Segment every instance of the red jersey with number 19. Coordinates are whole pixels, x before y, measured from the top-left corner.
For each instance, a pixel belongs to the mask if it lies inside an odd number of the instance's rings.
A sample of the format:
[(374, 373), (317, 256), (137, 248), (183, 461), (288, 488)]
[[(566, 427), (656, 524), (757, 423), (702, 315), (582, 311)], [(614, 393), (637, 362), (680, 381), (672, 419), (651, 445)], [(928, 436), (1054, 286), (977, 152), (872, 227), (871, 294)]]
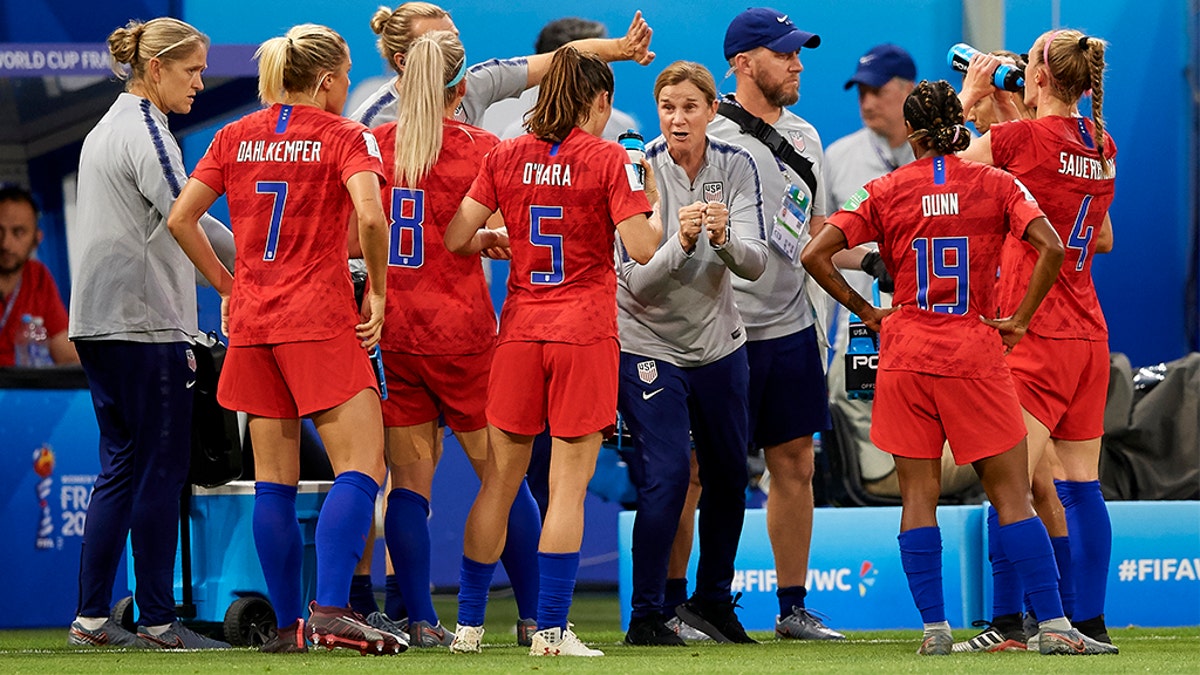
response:
[[(1104, 171), (1098, 160), (1094, 142), (1095, 129), (1090, 119), (1049, 116), (1033, 120), (1022, 120), (996, 125), (990, 129), (994, 164), (1016, 176), (1035, 197), (1064, 244), (1066, 256), (1057, 281), (1050, 290), (1030, 324), (1029, 332), (1051, 338), (1107, 341), (1107, 327), (1091, 276), (1091, 269), (1096, 240), (1114, 195), (1116, 145), (1110, 136), (1105, 138), (1105, 152), (1110, 161), (1108, 173)], [(1027, 242), (1012, 240), (1005, 244), (1001, 277), (1001, 312), (1004, 317), (1012, 314), (1023, 296), (1038, 254)]]
[(468, 196), (488, 208), (504, 213), (513, 257), (508, 280), (508, 295), (502, 310), (499, 341), (555, 342), (586, 345), (617, 336), (616, 283), (614, 252), (615, 224), (635, 215), (652, 211), (624, 149), (575, 127), (562, 143), (551, 143), (529, 134), (502, 142), (490, 152)]
[(314, 107), (277, 104), (227, 125), (219, 131), (192, 176), (227, 197), (237, 252), (229, 322), (231, 345), (244, 346), (330, 339), (351, 330), (358, 321), (347, 264), (346, 229), (352, 206), (345, 184), (352, 175), (363, 171), (383, 176), (378, 143), (365, 126)]
[(383, 125), (373, 131), (380, 143), (386, 173), (391, 177), (383, 187), (383, 206), (389, 217), (390, 233), (387, 312), (381, 346), (384, 350), (423, 355), (479, 354), (495, 343), (496, 319), (479, 257), (453, 255), (443, 244), (445, 230), (479, 171), (486, 153), (499, 142), (496, 136), (482, 129), (452, 120), (443, 121), (442, 148), (434, 167), (416, 186), (397, 186), (394, 177), (396, 122)]
[(867, 184), (848, 200), (845, 208), (829, 217), (828, 222), (842, 230), (850, 247), (869, 241), (878, 242), (881, 256), (895, 280), (894, 304), (901, 309), (884, 320), (881, 335), (879, 369), (912, 371), (934, 375), (977, 379), (998, 376), (1006, 371), (1000, 334), (978, 318), (994, 314), (996, 303), (996, 279), (1002, 247), (1007, 236), (1022, 237), (1029, 222), (1043, 215), (1034, 200), (1013, 177), (992, 167), (948, 155), (917, 160)]

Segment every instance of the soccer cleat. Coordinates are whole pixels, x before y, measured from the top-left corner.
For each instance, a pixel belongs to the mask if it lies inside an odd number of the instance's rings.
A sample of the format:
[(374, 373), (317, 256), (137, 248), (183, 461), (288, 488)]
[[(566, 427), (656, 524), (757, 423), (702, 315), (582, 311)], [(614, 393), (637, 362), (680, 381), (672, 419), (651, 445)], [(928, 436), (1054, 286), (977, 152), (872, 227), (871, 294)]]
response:
[(567, 656), (596, 657), (604, 655), (602, 651), (589, 648), (581, 642), (575, 634), (569, 629), (565, 630), (559, 627), (554, 627), (535, 632), (533, 636), (530, 651), (530, 656)]
[(758, 642), (747, 635), (735, 612), (741, 593), (738, 593), (733, 599), (724, 601), (713, 601), (695, 597), (677, 607), (676, 614), (681, 620), (707, 635), (717, 643), (737, 643), (752, 644)]
[(1099, 642), (1083, 634), (1076, 627), (1065, 631), (1046, 628), (1041, 628), (1039, 635), (1039, 652), (1044, 655), (1095, 655), (1116, 654), (1120, 651), (1114, 645)]
[(454, 637), (448, 649), (453, 653), (481, 653), (481, 642), (484, 631), (483, 626), (469, 626), (457, 624), (454, 633)]
[(818, 640), (844, 640), (845, 636), (841, 633), (827, 627), (817, 615), (806, 608), (792, 606), (792, 612), (786, 617), (776, 617), (775, 632), (778, 639)]
[(926, 629), (923, 636), (923, 640), (921, 645), (917, 651), (917, 655), (928, 656), (934, 656), (947, 655), (951, 654), (953, 643), (953, 637), (947, 624), (944, 628)]
[(409, 624), (409, 642), (411, 647), (428, 648), (450, 646), (455, 638), (455, 634), (445, 629), (440, 623), (433, 625), (426, 621), (419, 621)]
[(100, 627), (94, 630), (88, 630), (78, 621), (73, 621), (69, 629), (67, 640), (67, 644), (71, 646), (98, 647), (119, 647), (142, 648), (146, 646), (135, 634), (125, 629), (109, 617)]
[(1026, 640), (1027, 649), (1031, 651), (1039, 651), (1039, 628), (1037, 618), (1030, 612), (1026, 612), (1023, 617), (1023, 630)]
[(368, 625), (377, 630), (386, 632), (400, 636), (407, 636), (408, 626), (408, 622), (406, 618), (398, 621), (392, 619), (384, 612), (376, 611), (366, 616), (364, 620)]
[(664, 624), (673, 631), (686, 642), (698, 642), (712, 640), (709, 636), (701, 631), (681, 620), (678, 616), (674, 616)]
[(658, 613), (647, 615), (630, 619), (629, 629), (624, 639), (625, 644), (636, 646), (683, 646), (687, 644), (677, 632), (668, 626), (663, 615)]
[(221, 641), (215, 640), (199, 634), (184, 626), (176, 618), (166, 631), (158, 635), (151, 634), (145, 626), (138, 628), (138, 637), (148, 648), (167, 649), (186, 649), (190, 650), (213, 649), (231, 649), (231, 644)]
[(354, 649), (365, 655), (387, 655), (403, 653), (408, 647), (408, 641), (404, 636), (377, 629), (367, 624), (362, 617), (348, 608), (322, 606), (313, 601), (310, 605), (310, 616), (307, 628), (308, 638), (315, 646), (323, 646), (331, 650), (336, 647)]
[(271, 637), (260, 647), (259, 651), (265, 653), (308, 653), (308, 647), (306, 639), (305, 622), (301, 617), (288, 626), (277, 629)]
[(536, 619), (519, 619), (516, 624), (515, 628), (518, 646), (526, 647), (530, 647), (532, 643), (532, 636), (537, 630), (537, 624)]
[(1107, 631), (1103, 614), (1094, 618), (1082, 621), (1072, 622), (1074, 627), (1082, 633), (1096, 641), (1108, 644), (1112, 644), (1112, 640)]
[(1027, 651), (1026, 639), (1024, 631), (1020, 624), (1020, 615), (1013, 614), (1002, 617), (998, 617), (992, 622), (982, 620), (973, 622), (973, 627), (986, 627), (983, 631), (966, 641), (953, 643), (952, 652), (956, 653), (977, 652)]

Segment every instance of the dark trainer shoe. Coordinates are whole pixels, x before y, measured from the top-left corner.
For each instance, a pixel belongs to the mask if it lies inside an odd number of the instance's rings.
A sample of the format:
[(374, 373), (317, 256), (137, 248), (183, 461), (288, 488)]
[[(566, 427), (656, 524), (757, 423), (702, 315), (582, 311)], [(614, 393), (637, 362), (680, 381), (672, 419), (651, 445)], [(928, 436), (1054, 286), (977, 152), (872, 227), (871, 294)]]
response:
[(305, 620), (298, 619), (287, 627), (279, 628), (260, 648), (260, 652), (267, 653), (305, 653), (309, 651), (306, 640)]
[(136, 635), (125, 629), (109, 617), (98, 629), (88, 630), (78, 621), (72, 622), (68, 633), (67, 644), (71, 646), (146, 648), (145, 644), (140, 641)]
[(676, 613), (681, 620), (711, 637), (715, 642), (752, 644), (758, 642), (748, 636), (735, 613), (736, 603), (742, 593), (738, 593), (732, 600), (713, 601), (695, 597), (676, 607)]
[(686, 642), (673, 630), (666, 625), (665, 617), (660, 612), (631, 619), (628, 631), (624, 640), (626, 644), (638, 646), (686, 646)]

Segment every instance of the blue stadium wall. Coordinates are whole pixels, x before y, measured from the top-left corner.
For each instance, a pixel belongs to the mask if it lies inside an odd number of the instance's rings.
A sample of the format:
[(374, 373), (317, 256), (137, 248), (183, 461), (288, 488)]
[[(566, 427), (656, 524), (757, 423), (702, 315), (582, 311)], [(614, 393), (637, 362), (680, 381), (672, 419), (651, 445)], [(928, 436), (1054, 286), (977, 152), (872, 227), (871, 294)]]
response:
[[(1110, 346), (1140, 365), (1173, 359), (1189, 350), (1186, 292), (1196, 185), (1189, 153), (1194, 126), (1185, 71), (1189, 58), (1187, 1), (1137, 2), (1130, 0), (1008, 0), (1004, 5), (1006, 46), (1022, 52), (1054, 19), (1111, 41), (1105, 108), (1109, 129), (1120, 145), (1117, 197), (1112, 209), (1117, 249), (1096, 261), (1095, 277), (1111, 330)], [(530, 53), (537, 32), (547, 20), (575, 14), (603, 21), (614, 35), (622, 33), (635, 9), (642, 9), (655, 28), (653, 45), (659, 60), (648, 68), (618, 63), (616, 105), (634, 115), (650, 137), (657, 126), (651, 92), (654, 78), (664, 65), (681, 58), (699, 61), (711, 69), (724, 90), (733, 89), (720, 54), (724, 28), (741, 4), (617, 0), (601, 5), (577, 0), (505, 6), (499, 13), (494, 2), (447, 2), (473, 61)], [(860, 127), (855, 93), (841, 89), (859, 56), (872, 45), (890, 40), (912, 51), (921, 77), (958, 80), (945, 66), (945, 49), (963, 38), (962, 0), (862, 0), (788, 4), (771, 0), (802, 27), (822, 35), (822, 47), (804, 51), (801, 100), (793, 109), (816, 126), (826, 144)], [(257, 43), (305, 20), (328, 24), (348, 38), (355, 64), (351, 76), (356, 82), (385, 72), (367, 23), (379, 0), (262, 0), (253, 3), (212, 0), (84, 2), (77, 0), (0, 3), (0, 41), (98, 41), (129, 16), (146, 18), (165, 13), (180, 15), (208, 33), (216, 43)], [(55, 220), (56, 197), (48, 197), (48, 240), (41, 254), (68, 288), (61, 219)], [(35, 184), (48, 184), (48, 176), (68, 172), (70, 158), (44, 158), (30, 171)], [(184, 141), (185, 161), (192, 167), (211, 139), (211, 131), (192, 134)], [(203, 301), (204, 319), (216, 327), (216, 310), (210, 296)]]

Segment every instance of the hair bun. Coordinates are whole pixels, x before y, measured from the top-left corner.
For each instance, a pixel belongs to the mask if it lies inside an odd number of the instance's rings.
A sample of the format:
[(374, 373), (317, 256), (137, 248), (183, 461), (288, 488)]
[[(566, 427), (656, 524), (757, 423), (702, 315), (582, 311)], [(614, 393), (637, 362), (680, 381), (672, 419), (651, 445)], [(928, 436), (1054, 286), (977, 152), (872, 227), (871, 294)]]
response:
[(385, 6), (380, 6), (370, 20), (370, 27), (373, 32), (378, 35), (383, 35), (388, 22), (393, 18), (393, 10)]

